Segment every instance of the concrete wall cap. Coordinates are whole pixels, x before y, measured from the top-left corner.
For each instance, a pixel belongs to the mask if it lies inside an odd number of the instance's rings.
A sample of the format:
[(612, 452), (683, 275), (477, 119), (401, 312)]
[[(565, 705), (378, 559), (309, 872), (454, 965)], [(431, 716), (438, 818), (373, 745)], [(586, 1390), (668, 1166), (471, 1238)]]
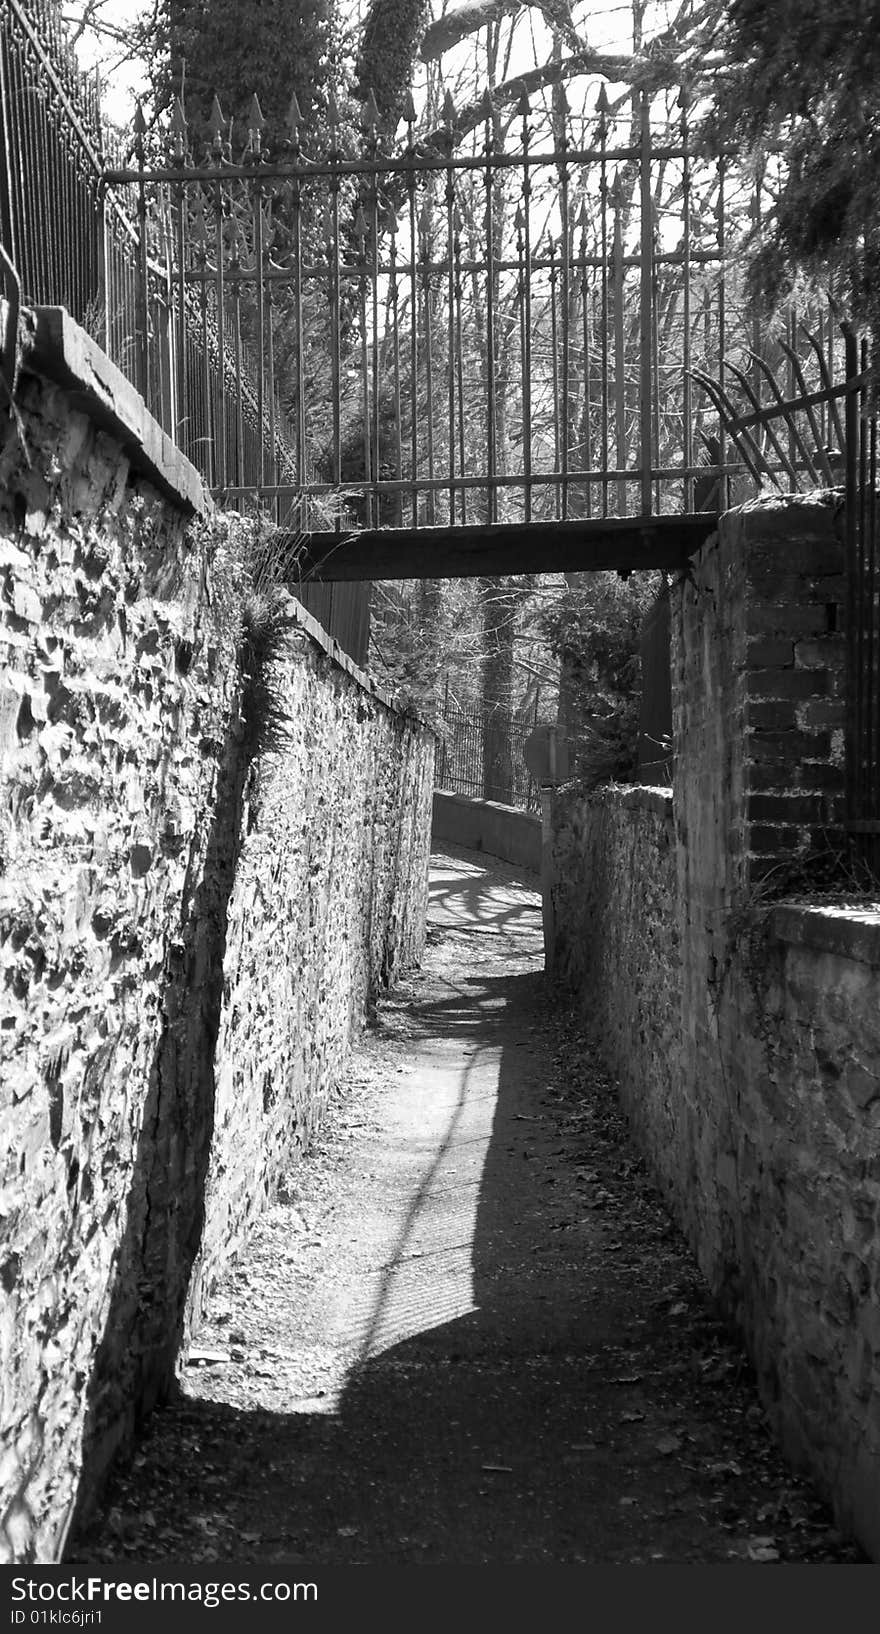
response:
[(770, 923), (773, 934), (781, 941), (822, 952), (828, 952), (880, 968), (880, 905), (856, 907), (798, 904), (781, 904), (773, 910)]
[(138, 391), (99, 346), (61, 306), (37, 306), (23, 313), (21, 327), (22, 367), (60, 385), (76, 408), (120, 443), (134, 468), (148, 477), (162, 493), (187, 514), (209, 514), (214, 506), (199, 474), (153, 416)]

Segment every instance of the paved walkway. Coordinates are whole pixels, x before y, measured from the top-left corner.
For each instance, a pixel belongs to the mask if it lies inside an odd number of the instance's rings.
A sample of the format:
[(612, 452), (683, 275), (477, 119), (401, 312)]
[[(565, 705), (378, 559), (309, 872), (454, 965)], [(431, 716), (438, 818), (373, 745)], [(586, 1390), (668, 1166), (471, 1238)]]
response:
[(380, 1008), (314, 1154), (296, 1169), (235, 1273), (226, 1278), (185, 1368), (181, 1401), (155, 1415), (132, 1468), (118, 1477), (95, 1524), (70, 1549), (74, 1561), (189, 1559), (325, 1564), (847, 1561), (859, 1557), (834, 1533), (820, 1503), (788, 1471), (770, 1441), (743, 1359), (716, 1322), (689, 1259), (628, 1141), (615, 1098), (592, 1053), (564, 1011), (548, 1008), (542, 973), (540, 905), (532, 882), (473, 853), (434, 857), (428, 956), (423, 971)]

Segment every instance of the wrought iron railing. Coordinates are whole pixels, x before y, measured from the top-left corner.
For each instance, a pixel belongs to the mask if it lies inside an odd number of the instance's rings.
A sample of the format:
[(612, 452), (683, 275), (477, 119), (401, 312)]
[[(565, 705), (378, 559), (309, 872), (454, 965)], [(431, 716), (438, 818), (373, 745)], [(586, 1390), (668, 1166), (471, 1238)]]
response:
[[(23, 298), (31, 304), (63, 305), (137, 386), (155, 416), (225, 501), (244, 509), (263, 499), (267, 471), (278, 486), (274, 515), (295, 533), (302, 512), (289, 422), (276, 393), (269, 390), (245, 322), (235, 322), (237, 299), (233, 293), (233, 319), (224, 332), (203, 281), (175, 276), (180, 240), (166, 192), (129, 185), (107, 187), (107, 170), (124, 162), (118, 139), (101, 120), (95, 81), (79, 70), (56, 0), (4, 0), (0, 12), (0, 240), (17, 273)], [(300, 584), (302, 600), (358, 662), (366, 663), (370, 586), (322, 588)], [(239, 481), (235, 491), (224, 491), (218, 475), (234, 466)], [(143, 157), (143, 127), (135, 130), (137, 152)]]
[[(237, 360), (242, 334), (252, 343), (259, 414), (283, 415), (293, 474), (263, 460), (257, 475), (246, 469), (219, 386), (211, 400), (212, 479), (218, 490), (235, 497), (253, 489), (281, 504), (306, 494), (309, 527), (340, 519), (376, 526), (512, 522), (692, 511), (703, 471), (699, 429), (715, 434), (723, 478), (728, 470), (715, 405), (695, 383), (695, 368), (723, 381), (728, 350), (745, 339), (732, 249), (755, 213), (730, 181), (728, 159), (695, 156), (686, 99), (676, 129), (654, 129), (648, 96), (622, 130), (600, 91), (588, 143), (575, 140), (560, 100), (549, 140), (538, 140), (527, 102), (504, 123), (488, 97), (478, 121), (463, 119), (447, 97), (441, 128), (419, 139), (411, 106), (401, 147), (381, 146), (369, 100), (359, 143), (344, 132), (332, 100), (326, 143), (307, 152), (294, 102), (285, 152), (267, 155), (261, 148), (262, 114), (254, 98), (246, 139), (234, 148), (222, 110), (215, 105), (209, 150), (193, 153), (182, 107), (175, 112), (173, 161), (148, 167), (141, 148), (134, 166), (108, 173), (108, 185), (136, 190), (149, 243), (169, 245), (175, 303), (194, 301), (216, 338), (219, 358)], [(181, 359), (178, 398), (189, 402), (186, 358)]]
[(435, 775), (438, 788), (481, 799), (489, 800), (535, 812), (540, 812), (540, 792), (527, 768), (524, 756), (525, 744), (535, 725), (533, 713), (526, 719), (506, 708), (465, 709), (454, 705), (447, 697), (438, 727), (438, 743)]

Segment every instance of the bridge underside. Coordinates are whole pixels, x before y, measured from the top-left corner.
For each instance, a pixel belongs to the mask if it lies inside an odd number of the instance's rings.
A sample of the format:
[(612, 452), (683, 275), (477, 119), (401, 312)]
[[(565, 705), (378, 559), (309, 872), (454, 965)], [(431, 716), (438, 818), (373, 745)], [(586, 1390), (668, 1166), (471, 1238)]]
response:
[(542, 572), (576, 572), (611, 569), (622, 573), (662, 569), (673, 573), (685, 571), (689, 559), (717, 527), (717, 515), (708, 512), (647, 518), (615, 518), (405, 529), (383, 529), (346, 533), (313, 533), (299, 538), (289, 535), (289, 548), (299, 578), (327, 582), (397, 579), (477, 577)]

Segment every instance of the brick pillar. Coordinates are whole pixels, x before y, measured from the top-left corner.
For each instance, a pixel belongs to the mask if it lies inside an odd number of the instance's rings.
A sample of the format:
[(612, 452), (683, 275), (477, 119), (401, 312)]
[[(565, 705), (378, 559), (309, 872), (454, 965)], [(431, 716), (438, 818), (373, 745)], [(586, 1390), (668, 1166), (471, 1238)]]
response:
[(757, 502), (722, 522), (722, 549), (726, 523), (734, 523), (734, 548), (742, 552), (745, 578), (745, 697), (743, 760), (744, 835), (748, 877), (756, 881), (806, 853), (839, 849), (844, 841), (844, 714), (845, 710), (844, 555), (842, 508), (833, 497), (793, 497)]

